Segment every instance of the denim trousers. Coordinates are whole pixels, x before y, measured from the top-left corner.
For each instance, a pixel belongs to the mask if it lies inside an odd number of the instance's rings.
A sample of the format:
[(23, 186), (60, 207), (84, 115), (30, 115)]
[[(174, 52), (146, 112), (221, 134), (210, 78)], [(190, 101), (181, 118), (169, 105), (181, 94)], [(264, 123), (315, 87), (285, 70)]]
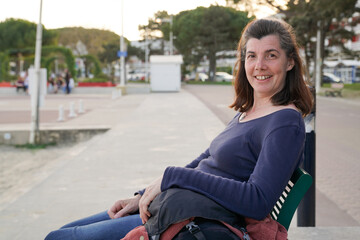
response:
[(98, 240), (102, 239), (111, 240), (119, 240), (124, 237), (130, 231), (136, 227), (142, 224), (141, 218), (138, 214), (122, 217), (123, 218), (112, 219), (108, 216), (107, 211), (105, 211), (89, 217), (75, 221), (64, 226), (57, 230), (50, 232), (44, 240), (62, 240), (66, 239), (73, 240)]

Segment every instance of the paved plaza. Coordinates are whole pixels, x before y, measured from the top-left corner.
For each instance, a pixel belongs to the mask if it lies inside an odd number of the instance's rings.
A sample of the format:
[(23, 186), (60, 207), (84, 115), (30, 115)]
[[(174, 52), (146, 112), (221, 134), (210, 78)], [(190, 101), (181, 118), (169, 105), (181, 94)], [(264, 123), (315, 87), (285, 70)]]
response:
[[(27, 175), (28, 180), (23, 183), (23, 189), (10, 192), (5, 200), (0, 201), (0, 239), (43, 239), (48, 232), (70, 221), (107, 209), (115, 200), (130, 196), (139, 189), (144, 187), (163, 172), (167, 165), (183, 166), (204, 151), (210, 142), (225, 126), (224, 121), (206, 104), (185, 88), (177, 93), (146, 93), (130, 94), (116, 98), (112, 93), (90, 94), (48, 95), (45, 100), (45, 105), (41, 108), (40, 129), (94, 128), (101, 127), (110, 128), (107, 132), (95, 136), (88, 140), (68, 146), (53, 153), (54, 159), (49, 159), (49, 163), (44, 162), (35, 176)], [(326, 191), (317, 191), (317, 193), (326, 195), (328, 190), (346, 196), (334, 197), (330, 203), (339, 208), (338, 216), (348, 224), (335, 224), (340, 219), (330, 219), (334, 224), (313, 228), (296, 228), (296, 220), (292, 223), (289, 233), (289, 239), (354, 239), (360, 235), (358, 215), (338, 206), (343, 202), (358, 210), (358, 201), (346, 195), (337, 182), (330, 179), (332, 186), (326, 186), (327, 180), (320, 177), (317, 187)], [(30, 104), (28, 95), (0, 95), (0, 130), (29, 129)], [(85, 113), (79, 113), (73, 118), (68, 117), (70, 103), (75, 104), (77, 112), (81, 100)], [(352, 173), (351, 164), (344, 162), (347, 166), (342, 174), (348, 175), (343, 179), (351, 181)], [(65, 108), (64, 121), (58, 122), (58, 111), (60, 104)], [(324, 213), (319, 212), (317, 218), (330, 218)], [(220, 110), (226, 106), (221, 103), (216, 105)], [(332, 173), (334, 166), (330, 165), (328, 173)], [(342, 181), (341, 185), (350, 184)], [(359, 186), (356, 181), (353, 186)], [(322, 147), (319, 151), (325, 151)]]

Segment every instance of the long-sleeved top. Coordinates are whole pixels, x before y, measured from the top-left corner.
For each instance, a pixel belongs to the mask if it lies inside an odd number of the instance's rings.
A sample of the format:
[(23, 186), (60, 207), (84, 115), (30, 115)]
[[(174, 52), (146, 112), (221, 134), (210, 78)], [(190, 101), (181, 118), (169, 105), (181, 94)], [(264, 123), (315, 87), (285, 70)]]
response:
[(305, 136), (305, 128), (303, 119), (300, 113), (292, 109), (283, 109), (265, 116), (245, 122), (239, 122), (240, 113), (235, 116), (225, 129), (211, 143), (208, 149), (192, 162), (185, 167), (169, 167), (165, 170), (161, 186), (162, 191), (175, 187), (192, 190), (203, 194), (230, 210), (243, 216), (260, 220), (268, 215), (287, 184), (293, 172), (299, 165), (303, 159)]

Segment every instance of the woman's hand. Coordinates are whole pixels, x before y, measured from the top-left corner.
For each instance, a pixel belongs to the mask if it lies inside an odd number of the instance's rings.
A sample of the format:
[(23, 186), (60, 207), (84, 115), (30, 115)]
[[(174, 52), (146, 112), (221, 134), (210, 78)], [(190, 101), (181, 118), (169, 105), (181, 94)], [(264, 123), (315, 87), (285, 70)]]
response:
[(161, 187), (162, 177), (160, 177), (149, 185), (146, 189), (144, 193), (139, 202), (139, 206), (140, 216), (142, 220), (143, 224), (147, 222), (151, 215), (149, 211), (148, 212), (148, 207), (153, 200), (154, 200), (157, 195), (161, 193)]
[(141, 196), (139, 194), (135, 196), (135, 197), (123, 200), (120, 200), (116, 201), (114, 205), (108, 210), (108, 214), (111, 219), (113, 219), (123, 217), (135, 212), (139, 210), (139, 203)]

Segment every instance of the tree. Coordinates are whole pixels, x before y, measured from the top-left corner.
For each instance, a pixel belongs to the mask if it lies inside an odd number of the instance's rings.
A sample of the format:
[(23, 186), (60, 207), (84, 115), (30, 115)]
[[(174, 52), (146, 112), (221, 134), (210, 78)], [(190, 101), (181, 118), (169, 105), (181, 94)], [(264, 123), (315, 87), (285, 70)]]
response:
[[(284, 16), (285, 21), (286, 21), (293, 26), (297, 36), (298, 41), (304, 49), (305, 53), (306, 66), (309, 69), (311, 58), (316, 63), (314, 54), (315, 44), (313, 40), (316, 36), (317, 30), (321, 30), (321, 58), (323, 59), (330, 53), (329, 49), (325, 49), (325, 40), (329, 41), (332, 46), (336, 45), (344, 49), (344, 51), (349, 52), (344, 45), (345, 40), (350, 39), (354, 34), (342, 27), (335, 27), (343, 20), (352, 16), (355, 12), (359, 12), (359, 10), (356, 6), (357, 0), (334, 0), (330, 1), (326, 0), (288, 0), (286, 4), (280, 5), (276, 0), (253, 0), (252, 4), (260, 5), (269, 7), (277, 11), (280, 15)], [(245, 0), (226, 0), (230, 4), (244, 4)]]
[[(4, 21), (5, 22), (0, 22), (0, 52), (3, 52), (3, 54), (7, 55), (10, 53), (12, 58), (17, 64), (16, 70), (18, 74), (20, 70), (20, 60), (24, 60), (21, 49), (30, 48), (34, 48), (36, 40), (36, 32), (37, 24), (25, 20), (9, 18)], [(46, 30), (43, 26), (43, 31), (42, 42), (43, 46), (54, 45), (56, 44), (56, 38), (57, 36), (55, 32), (50, 30)], [(3, 61), (1, 64), (5, 64), (7, 62)], [(6, 74), (3, 73), (3, 78)]]
[[(232, 8), (213, 5), (208, 8), (203, 7), (199, 7), (193, 10), (183, 11), (173, 17), (173, 32), (175, 36), (174, 43), (177, 50), (183, 55), (185, 65), (192, 64), (197, 66), (201, 60), (205, 55), (209, 60), (209, 74), (210, 80), (213, 80), (216, 69), (216, 53), (220, 51), (236, 49), (242, 30), (250, 19), (247, 17), (248, 13), (236, 10)], [(164, 22), (162, 23), (157, 22), (153, 19), (150, 19), (147, 28), (151, 30), (150, 37), (157, 36), (160, 30), (164, 37), (168, 39), (170, 28), (169, 23)], [(161, 11), (154, 15), (157, 17), (168, 18), (167, 12)]]
[(194, 10), (182, 12), (176, 16), (174, 22), (175, 46), (184, 56), (184, 58), (189, 60), (196, 64), (205, 55), (209, 61), (209, 69), (208, 71), (210, 80), (213, 80), (216, 72), (216, 52), (227, 50), (233, 50), (237, 48), (237, 44), (241, 36), (241, 32), (250, 19), (247, 17), (248, 13), (246, 12), (238, 11), (232, 8), (213, 5), (208, 8), (200, 7)]
[[(4, 21), (0, 23), (0, 51), (3, 52), (9, 49), (19, 49), (31, 47), (35, 47), (36, 37), (36, 32), (37, 24), (25, 20), (9, 18)], [(43, 27), (43, 32), (42, 43), (44, 46), (49, 45), (56, 45), (56, 38), (57, 36), (55, 32), (47, 30)]]
[[(162, 21), (165, 19), (169, 19), (170, 17), (167, 11), (159, 11), (155, 13), (153, 18), (149, 20), (147, 25), (140, 25), (139, 28), (140, 32), (141, 30), (141, 35), (144, 40), (146, 39), (150, 40), (149, 43), (150, 43), (148, 47), (149, 47), (150, 54), (157, 54), (161, 55), (164, 54), (164, 40), (169, 40), (170, 27), (170, 23), (168, 22)], [(161, 40), (161, 48), (159, 49), (155, 49), (152, 47), (151, 40)]]

